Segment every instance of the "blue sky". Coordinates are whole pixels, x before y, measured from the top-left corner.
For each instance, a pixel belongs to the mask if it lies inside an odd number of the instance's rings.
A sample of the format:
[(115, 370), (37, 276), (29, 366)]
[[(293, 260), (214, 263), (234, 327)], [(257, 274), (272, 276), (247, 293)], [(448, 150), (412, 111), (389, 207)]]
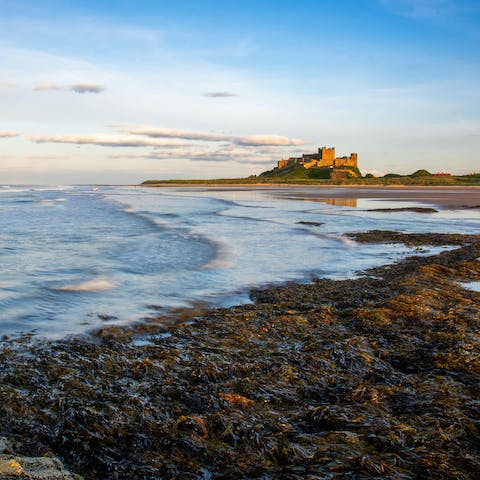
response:
[(358, 152), (361, 171), (410, 173), (418, 168), (465, 173), (480, 170), (480, 3), (476, 0), (429, 0), (165, 1), (0, 1), (0, 183), (52, 183), (135, 182), (148, 178), (200, 178), (245, 176), (271, 168), (278, 159), (313, 150), (322, 145), (336, 146), (338, 154)]

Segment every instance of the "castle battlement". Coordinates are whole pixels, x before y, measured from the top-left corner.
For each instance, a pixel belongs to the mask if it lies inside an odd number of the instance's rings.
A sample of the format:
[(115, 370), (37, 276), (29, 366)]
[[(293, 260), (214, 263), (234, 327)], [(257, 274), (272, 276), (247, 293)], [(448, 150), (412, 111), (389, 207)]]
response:
[(335, 154), (335, 147), (328, 148), (324, 146), (319, 148), (317, 153), (309, 154), (303, 154), (302, 157), (290, 157), (290, 158), (278, 161), (278, 165), (277, 168), (280, 169), (295, 165), (301, 165), (305, 168), (334, 168), (351, 167), (358, 168), (358, 154), (353, 152), (350, 156), (336, 157)]

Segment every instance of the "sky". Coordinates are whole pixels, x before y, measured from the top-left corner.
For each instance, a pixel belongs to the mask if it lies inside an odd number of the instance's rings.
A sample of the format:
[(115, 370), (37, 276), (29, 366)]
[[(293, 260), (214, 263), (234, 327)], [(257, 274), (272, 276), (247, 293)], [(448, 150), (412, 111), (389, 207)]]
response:
[(358, 151), (361, 173), (411, 173), (419, 168), (463, 174), (480, 171), (480, 1), (474, 0), (169, 0), (0, 1), (0, 184), (134, 183), (149, 179), (245, 177), (273, 168), (279, 159), (311, 152), (322, 146), (335, 146), (339, 157)]

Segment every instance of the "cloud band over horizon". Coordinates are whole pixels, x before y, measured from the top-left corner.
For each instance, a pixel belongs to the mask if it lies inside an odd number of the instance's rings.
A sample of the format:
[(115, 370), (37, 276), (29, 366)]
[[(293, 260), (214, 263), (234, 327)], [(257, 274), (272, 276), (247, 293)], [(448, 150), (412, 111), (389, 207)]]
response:
[(20, 136), (20, 134), (19, 132), (11, 131), (0, 131), (0, 138), (12, 138)]
[(68, 85), (46, 84), (41, 85), (36, 85), (32, 90), (41, 92), (52, 91), (68, 91), (80, 94), (86, 94), (90, 93), (97, 94), (102, 93), (106, 90), (104, 86), (96, 84), (78, 84)]
[(299, 146), (304, 145), (307, 143), (301, 139), (289, 138), (284, 136), (272, 134), (259, 134), (248, 136), (242, 136), (230, 135), (219, 133), (202, 133), (185, 130), (173, 129), (157, 127), (140, 126), (122, 127), (116, 127), (117, 131), (133, 135), (146, 136), (152, 138), (176, 138), (188, 140), (196, 140), (214, 142), (229, 142), (237, 145), (250, 146)]

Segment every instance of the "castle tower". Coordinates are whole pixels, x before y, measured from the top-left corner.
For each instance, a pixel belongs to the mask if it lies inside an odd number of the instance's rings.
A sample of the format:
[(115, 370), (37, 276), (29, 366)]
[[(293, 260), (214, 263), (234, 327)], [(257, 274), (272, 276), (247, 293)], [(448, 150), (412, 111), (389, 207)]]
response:
[(332, 162), (332, 164), (335, 159), (335, 147), (328, 148), (325, 146), (321, 147), (323, 148), (319, 148), (319, 152), (321, 155), (322, 160), (326, 161), (330, 161)]

